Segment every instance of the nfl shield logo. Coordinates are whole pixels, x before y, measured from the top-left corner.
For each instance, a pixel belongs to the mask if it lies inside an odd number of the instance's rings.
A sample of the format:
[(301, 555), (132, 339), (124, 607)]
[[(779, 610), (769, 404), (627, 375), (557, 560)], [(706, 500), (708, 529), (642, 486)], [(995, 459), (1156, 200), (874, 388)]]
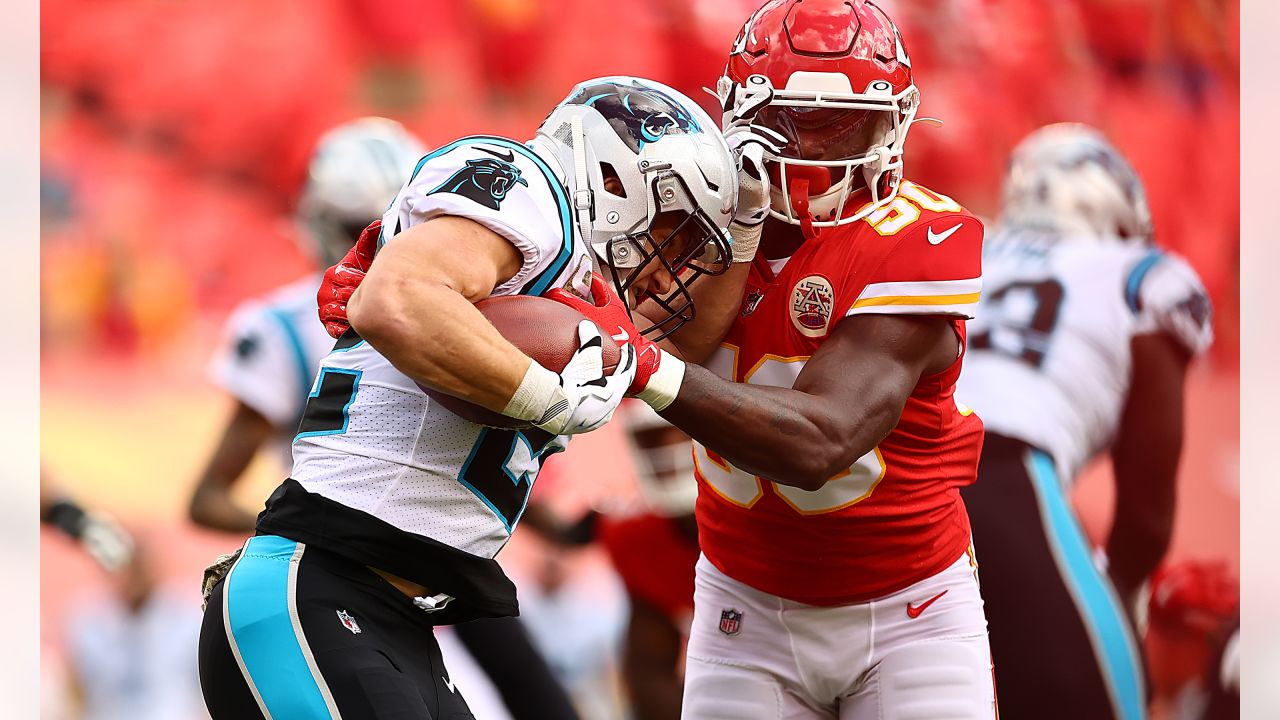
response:
[(344, 610), (338, 610), (337, 613), (339, 619), (343, 626), (354, 634), (360, 634), (361, 630), (354, 617), (352, 616)]
[(719, 626), (720, 631), (725, 634), (730, 636), (737, 635), (741, 628), (741, 622), (743, 617), (743, 613), (735, 609), (726, 609), (722, 611)]

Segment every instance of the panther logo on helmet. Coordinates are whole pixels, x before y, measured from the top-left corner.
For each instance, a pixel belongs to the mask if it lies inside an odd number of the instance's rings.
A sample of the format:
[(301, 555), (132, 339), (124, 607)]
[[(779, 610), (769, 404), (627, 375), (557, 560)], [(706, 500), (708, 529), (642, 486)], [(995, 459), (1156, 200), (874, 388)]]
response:
[(523, 178), (521, 170), (512, 163), (499, 159), (482, 158), (466, 160), (466, 166), (460, 169), (429, 194), (444, 192), (459, 194), (493, 210), (497, 210), (509, 191), (517, 184), (528, 186), (528, 181)]
[(671, 133), (698, 133), (703, 131), (698, 122), (680, 104), (657, 89), (623, 85), (615, 82), (585, 86), (566, 103), (584, 105), (596, 109), (609, 123), (621, 138), (635, 151), (641, 150), (646, 144), (656, 142)]

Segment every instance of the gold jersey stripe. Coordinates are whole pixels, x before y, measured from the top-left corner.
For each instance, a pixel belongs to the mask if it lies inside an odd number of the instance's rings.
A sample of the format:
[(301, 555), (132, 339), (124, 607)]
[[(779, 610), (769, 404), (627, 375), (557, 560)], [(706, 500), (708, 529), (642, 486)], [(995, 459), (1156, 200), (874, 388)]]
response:
[(977, 303), (980, 297), (980, 293), (931, 296), (885, 296), (859, 299), (853, 304), (851, 309), (865, 307), (899, 305), (925, 305), (929, 306), (944, 305), (963, 305)]

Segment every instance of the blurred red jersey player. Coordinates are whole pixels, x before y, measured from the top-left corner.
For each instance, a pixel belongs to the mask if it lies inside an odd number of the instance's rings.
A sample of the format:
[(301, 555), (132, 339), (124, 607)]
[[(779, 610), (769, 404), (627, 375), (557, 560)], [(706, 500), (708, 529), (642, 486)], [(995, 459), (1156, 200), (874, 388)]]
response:
[(628, 592), (630, 614), (623, 650), (624, 678), (636, 720), (676, 720), (680, 717), (684, 651), (693, 615), (694, 569), (699, 553), (694, 512), (697, 493), (689, 438), (642, 403), (629, 403), (625, 418), (642, 504), (639, 511), (601, 515), (598, 535)]

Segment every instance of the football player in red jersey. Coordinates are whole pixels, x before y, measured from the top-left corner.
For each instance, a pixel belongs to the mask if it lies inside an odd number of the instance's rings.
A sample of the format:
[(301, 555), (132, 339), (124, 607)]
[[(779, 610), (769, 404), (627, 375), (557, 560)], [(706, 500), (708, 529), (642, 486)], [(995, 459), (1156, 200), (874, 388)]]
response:
[[(990, 657), (966, 511), (957, 490), (975, 480), (982, 439), (982, 422), (952, 398), (963, 355), (966, 319), (971, 317), (980, 293), (982, 224), (953, 200), (903, 179), (903, 147), (919, 103), (907, 52), (895, 26), (876, 5), (862, 0), (773, 0), (750, 17), (735, 43), (719, 91), (729, 118), (745, 90), (767, 85), (774, 95), (754, 121), (787, 138), (785, 150), (764, 154), (771, 182), (771, 206), (739, 316), (717, 351), (700, 368), (636, 339), (640, 355), (656, 365), (642, 398), (695, 439), (699, 544), (694, 620), (688, 647), (683, 712), (685, 718), (991, 718), (995, 713)], [(598, 308), (564, 294), (560, 296), (611, 331), (635, 336), (616, 300)]]

